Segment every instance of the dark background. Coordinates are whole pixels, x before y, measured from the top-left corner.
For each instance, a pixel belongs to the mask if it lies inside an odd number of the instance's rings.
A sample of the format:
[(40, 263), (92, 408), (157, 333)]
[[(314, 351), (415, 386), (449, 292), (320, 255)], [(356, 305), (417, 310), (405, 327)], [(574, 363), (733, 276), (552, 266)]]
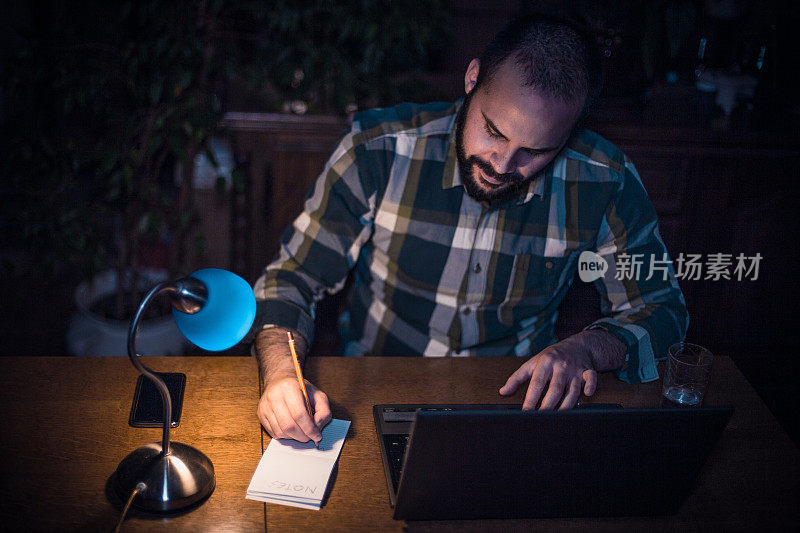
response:
[[(293, 217), (352, 110), (407, 101), (451, 100), (462, 96), (465, 66), (506, 22), (519, 13), (545, 12), (570, 16), (593, 34), (603, 59), (606, 87), (589, 125), (621, 147), (633, 159), (660, 215), (661, 233), (672, 255), (724, 253), (762, 256), (758, 280), (680, 280), (692, 318), (687, 340), (708, 346), (714, 353), (730, 355), (797, 443), (800, 430), (794, 410), (800, 367), (796, 345), (797, 267), (800, 256), (797, 224), (800, 102), (795, 48), (800, 11), (793, 2), (717, 1), (631, 1), (573, 2), (567, 13), (559, 2), (433, 0), (423, 3), (359, 2), (252, 5), (231, 11), (220, 1), (220, 31), (184, 55), (187, 63), (203, 56), (202, 44), (212, 42), (220, 55), (206, 79), (175, 83), (195, 93), (215, 114), (188, 117), (192, 125), (213, 119), (226, 127), (218, 133), (230, 141), (240, 176), (239, 186), (196, 192), (192, 236), (202, 242), (176, 267), (159, 263), (159, 257), (172, 255), (169, 211), (151, 209), (162, 236), (141, 255), (145, 261), (183, 273), (204, 265), (231, 268), (252, 282), (275, 251), (279, 233)], [(104, 67), (90, 63), (101, 55), (69, 53), (90, 43), (113, 57), (125, 43), (118, 36), (137, 32), (118, 22), (120, 7), (102, 2), (47, 2), (6, 5), (0, 35), (0, 115), (2, 175), (0, 225), (0, 313), (0, 355), (56, 355), (68, 353), (64, 339), (77, 284), (89, 274), (114, 265), (121, 246), (120, 215), (133, 200), (97, 180), (97, 159), (74, 157), (92, 153), (101, 115), (143, 96), (128, 90), (148, 74), (163, 80), (180, 61), (168, 53), (197, 45), (186, 26), (169, 26), (157, 36), (141, 33), (141, 50), (161, 36), (165, 50), (143, 58), (150, 70), (124, 70), (135, 55), (125, 55), (118, 78), (91, 80)], [(698, 72), (752, 77), (756, 85), (751, 95), (740, 96), (730, 116), (715, 104), (715, 93), (697, 89)], [(182, 144), (154, 169), (153, 181), (166, 196), (174, 195), (175, 164), (190, 145)], [(342, 302), (333, 301), (322, 307), (319, 354), (335, 352), (335, 314)], [(583, 312), (563, 314), (567, 329), (579, 324), (597, 303), (577, 286), (570, 296)], [(73, 112), (63, 113), (65, 87), (87, 82)], [(168, 105), (181, 91), (158, 87)], [(95, 111), (80, 98), (109, 106)], [(142, 2), (157, 15), (159, 3)], [(19, 139), (30, 143), (21, 157)], [(54, 153), (39, 150), (46, 139)], [(350, 39), (340, 37), (347, 20)]]

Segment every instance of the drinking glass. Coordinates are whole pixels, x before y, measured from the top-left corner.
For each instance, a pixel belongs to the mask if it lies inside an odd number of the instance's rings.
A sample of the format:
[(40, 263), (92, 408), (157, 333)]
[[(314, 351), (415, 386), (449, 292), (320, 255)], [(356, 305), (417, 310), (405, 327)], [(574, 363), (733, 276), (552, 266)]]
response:
[(663, 382), (663, 395), (669, 405), (684, 407), (700, 406), (707, 388), (709, 374), (713, 361), (713, 354), (707, 349), (701, 346), (685, 342), (680, 342), (670, 346), (666, 363), (666, 372)]

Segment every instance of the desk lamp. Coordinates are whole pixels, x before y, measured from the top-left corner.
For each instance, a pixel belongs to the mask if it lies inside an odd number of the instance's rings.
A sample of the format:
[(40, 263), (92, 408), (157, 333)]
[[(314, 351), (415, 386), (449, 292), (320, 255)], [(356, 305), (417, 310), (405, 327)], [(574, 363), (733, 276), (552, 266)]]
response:
[(134, 366), (155, 384), (161, 395), (164, 416), (162, 441), (145, 444), (128, 455), (119, 465), (116, 472), (116, 491), (125, 500), (136, 489), (140, 490), (132, 502), (137, 508), (153, 511), (177, 511), (201, 501), (213, 492), (215, 485), (214, 467), (207, 456), (192, 446), (178, 442), (170, 442), (169, 435), (172, 407), (172, 400), (164, 380), (142, 363), (136, 351), (136, 332), (141, 317), (149, 302), (159, 295), (166, 294), (171, 300), (173, 317), (180, 331), (189, 341), (206, 350), (218, 351), (233, 347), (247, 334), (255, 318), (256, 303), (252, 288), (240, 277), (225, 270), (210, 268), (197, 271), (174, 282), (161, 282), (151, 289), (140, 304), (130, 326), (128, 337), (128, 354)]

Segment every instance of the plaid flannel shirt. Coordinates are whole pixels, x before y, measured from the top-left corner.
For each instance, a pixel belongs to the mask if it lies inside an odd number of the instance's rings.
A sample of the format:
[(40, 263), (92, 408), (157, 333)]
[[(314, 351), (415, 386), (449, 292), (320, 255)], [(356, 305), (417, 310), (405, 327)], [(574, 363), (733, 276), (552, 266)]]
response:
[(455, 122), (462, 101), (421, 105), (407, 104), (359, 113), (338, 144), (305, 201), (304, 210), (282, 236), (280, 252), (253, 287), (258, 301), (257, 326), (271, 324), (293, 329), (312, 343), (316, 302), (326, 294), (340, 290), (352, 270), (353, 287), (349, 309), (349, 339), (345, 347), (346, 355), (422, 355), (427, 356), (534, 355), (554, 341), (553, 328), (559, 305), (577, 271), (580, 252), (590, 249), (605, 259), (610, 268), (594, 283), (600, 294), (603, 317), (588, 327), (608, 330), (627, 346), (626, 364), (616, 375), (629, 383), (657, 379), (656, 360), (665, 356), (668, 345), (683, 339), (689, 318), (670, 261), (662, 276), (632, 279), (617, 275), (617, 259), (639, 254), (658, 260), (669, 258), (658, 232), (656, 215), (634, 166), (620, 150), (594, 132), (577, 130), (562, 150), (517, 198), (497, 207), (476, 201), (467, 195), (461, 183), (455, 149)]

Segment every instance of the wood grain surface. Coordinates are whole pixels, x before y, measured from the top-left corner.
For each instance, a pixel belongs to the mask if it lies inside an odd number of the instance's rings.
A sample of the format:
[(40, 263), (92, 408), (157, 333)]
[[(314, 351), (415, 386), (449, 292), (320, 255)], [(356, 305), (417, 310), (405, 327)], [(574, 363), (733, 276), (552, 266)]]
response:
[[(100, 358), (37, 357), (29, 358), (0, 358), (0, 411), (3, 415), (0, 455), (0, 530), (67, 531), (114, 531), (122, 505), (111, 491), (111, 478), (122, 458), (143, 444), (161, 440), (161, 428), (132, 428), (127, 424), (138, 373), (127, 358)], [(257, 367), (254, 358), (176, 357), (172, 358), (145, 358), (146, 364), (156, 371), (183, 372), (187, 377), (181, 424), (170, 432), (172, 440), (192, 445), (207, 455), (214, 464), (217, 486), (207, 501), (195, 509), (176, 515), (148, 514), (131, 509), (121, 531), (263, 531), (265, 504), (245, 499), (246, 489), (260, 457), (262, 442), (255, 409), (258, 398)]]
[[(308, 358), (304, 374), (331, 397), (334, 416), (353, 421), (321, 511), (312, 511), (245, 500), (245, 490), (269, 437), (260, 430), (254, 412), (259, 393), (255, 360), (245, 357), (201, 357), (152, 359), (153, 369), (187, 373), (187, 386), (181, 427), (173, 431), (174, 439), (197, 447), (214, 461), (218, 488), (202, 506), (180, 515), (164, 516), (133, 512), (122, 531), (297, 531), (420, 530), (431, 531), (544, 530), (577, 531), (773, 530), (794, 529), (800, 518), (800, 453), (729, 358), (720, 356), (715, 361), (705, 405), (733, 405), (736, 413), (701, 473), (694, 490), (677, 515), (670, 517), (429, 522), (393, 521), (371, 411), (375, 403), (500, 402), (521, 403), (523, 391), (503, 399), (496, 391), (523, 360), (512, 358)], [(137, 373), (125, 358), (0, 358), (0, 408), (4, 415), (0, 448), (0, 529), (111, 531), (119, 515), (119, 502), (108, 496), (107, 484), (122, 457), (143, 443), (160, 440), (160, 429), (133, 429), (127, 423)], [(637, 385), (624, 384), (610, 374), (603, 374), (595, 396), (581, 401), (620, 403), (626, 407), (655, 407), (660, 405), (660, 381)]]
[[(496, 392), (523, 360), (514, 358), (338, 358), (320, 357), (307, 360), (305, 376), (324, 390), (331, 399), (334, 417), (352, 420), (352, 424), (338, 464), (338, 472), (329, 487), (329, 500), (320, 511), (314, 513), (267, 503), (267, 531), (291, 527), (306, 531), (391, 530), (424, 531), (507, 530), (611, 531), (740, 530), (794, 528), (800, 515), (800, 453), (729, 358), (719, 356), (715, 361), (705, 405), (733, 405), (736, 410), (722, 439), (705, 465), (694, 491), (675, 517), (434, 522), (399, 522), (393, 520), (372, 415), (372, 405), (383, 403), (522, 403), (525, 388), (509, 399), (502, 397)], [(626, 407), (656, 407), (660, 405), (661, 381), (632, 385), (619, 381), (611, 374), (602, 374), (595, 396), (580, 401), (619, 403)]]

